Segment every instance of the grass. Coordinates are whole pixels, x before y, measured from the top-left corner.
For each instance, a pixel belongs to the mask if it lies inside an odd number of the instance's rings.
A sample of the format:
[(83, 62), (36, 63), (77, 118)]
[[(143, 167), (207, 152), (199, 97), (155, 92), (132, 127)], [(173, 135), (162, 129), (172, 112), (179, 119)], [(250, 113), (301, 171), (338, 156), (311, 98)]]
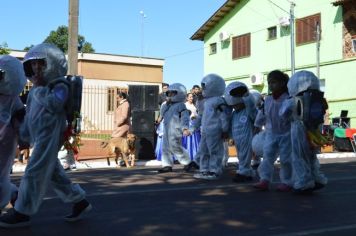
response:
[(111, 136), (110, 134), (93, 133), (89, 134), (81, 133), (80, 135), (82, 139), (95, 139), (108, 140), (112, 137)]

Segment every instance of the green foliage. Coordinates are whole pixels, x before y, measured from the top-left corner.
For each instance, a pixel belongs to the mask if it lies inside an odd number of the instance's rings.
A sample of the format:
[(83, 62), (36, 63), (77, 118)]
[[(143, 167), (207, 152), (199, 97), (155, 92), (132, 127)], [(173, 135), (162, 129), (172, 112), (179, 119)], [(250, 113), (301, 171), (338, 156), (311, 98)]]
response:
[[(66, 53), (68, 52), (68, 27), (66, 26), (59, 26), (56, 31), (51, 31), (49, 35), (44, 41), (44, 42), (49, 43), (53, 43), (63, 51)], [(94, 48), (93, 48), (91, 43), (85, 41), (85, 40), (84, 36), (78, 35), (78, 50), (85, 53), (90, 53), (95, 52)]]
[(2, 43), (0, 46), (0, 55), (9, 54), (10, 53), (10, 49), (8, 49), (8, 47), (7, 43)]
[(29, 46), (28, 46), (23, 49), (24, 51), (28, 51), (33, 47), (35, 46), (32, 44)]

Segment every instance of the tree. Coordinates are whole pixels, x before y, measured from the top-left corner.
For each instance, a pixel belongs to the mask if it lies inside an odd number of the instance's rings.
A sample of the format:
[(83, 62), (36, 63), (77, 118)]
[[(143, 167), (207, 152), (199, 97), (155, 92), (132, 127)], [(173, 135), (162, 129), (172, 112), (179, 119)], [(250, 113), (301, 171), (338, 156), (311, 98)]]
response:
[(7, 43), (2, 43), (0, 46), (0, 55), (9, 54), (10, 53), (10, 49), (8, 49), (8, 47)]
[[(44, 41), (44, 42), (48, 43), (52, 43), (56, 45), (59, 48), (66, 53), (67, 53), (68, 49), (68, 27), (66, 26), (59, 26), (56, 31), (51, 31), (49, 35)], [(93, 48), (91, 43), (85, 41), (85, 37), (80, 35), (78, 35), (78, 51), (80, 51), (86, 53), (91, 53), (95, 52), (94, 48)]]

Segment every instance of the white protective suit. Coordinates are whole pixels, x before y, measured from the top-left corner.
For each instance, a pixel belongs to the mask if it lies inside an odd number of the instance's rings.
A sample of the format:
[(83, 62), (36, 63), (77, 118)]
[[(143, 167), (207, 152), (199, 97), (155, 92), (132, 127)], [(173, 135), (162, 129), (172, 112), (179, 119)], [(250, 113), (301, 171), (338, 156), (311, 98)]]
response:
[(24, 106), (19, 97), (19, 95), (22, 91), (26, 82), (26, 78), (23, 71), (22, 63), (16, 58), (8, 55), (0, 56), (0, 69), (3, 77), (0, 77), (0, 210), (4, 208), (14, 196), (18, 188), (10, 182), (10, 173), (16, 154), (18, 131), (18, 126), (19, 124), (14, 117), (14, 114), (24, 108)]
[[(233, 106), (237, 104), (244, 103), (246, 108), (238, 111), (234, 109), (232, 113), (231, 124), (231, 134), (235, 144), (236, 150), (238, 150), (238, 159), (239, 163), (237, 173), (241, 175), (248, 176), (253, 176), (253, 171), (251, 167), (252, 151), (252, 142), (254, 126), (254, 122), (257, 114), (257, 110), (255, 104), (255, 100), (254, 95), (250, 93), (247, 87), (244, 83), (240, 82), (231, 82), (225, 90), (225, 95), (224, 95), (226, 102), (229, 106)], [(231, 90), (242, 89), (247, 92), (241, 96), (231, 96)]]
[(218, 75), (214, 74), (208, 74), (201, 80), (202, 88), (202, 94), (204, 98), (204, 104), (203, 113), (201, 117), (201, 126), (199, 121), (196, 123), (197, 127), (201, 127), (201, 139), (197, 155), (200, 157), (200, 173), (209, 172), (217, 174), (221, 174), (223, 166), (223, 159), (225, 154), (224, 143), (222, 136), (223, 133), (228, 133), (230, 124), (231, 113), (231, 109), (227, 107), (227, 104), (222, 96), (224, 93), (226, 85), (224, 79)]
[(164, 131), (162, 143), (162, 167), (168, 167), (166, 166), (172, 167), (174, 163), (173, 156), (178, 160), (181, 164), (186, 165), (190, 163), (190, 158), (188, 152), (183, 148), (182, 143), (183, 129), (189, 129), (190, 113), (187, 109), (185, 103), (186, 93), (186, 89), (183, 84), (178, 83), (174, 83), (169, 86), (167, 93), (170, 91), (174, 91), (178, 93), (172, 97), (167, 97), (167, 102), (162, 104), (160, 113), (163, 118), (164, 122)]
[(265, 126), (265, 140), (263, 148), (263, 158), (262, 162), (259, 166), (258, 171), (261, 180), (272, 182), (272, 180), (274, 169), (274, 165), (279, 153), (281, 167), (279, 174), (281, 183), (285, 184), (289, 186), (293, 186), (291, 159), (291, 149), (290, 126), (291, 128), (290, 119), (286, 116), (280, 116), (280, 112), (283, 102), (289, 97), (288, 93), (284, 93), (275, 100), (272, 95), (267, 96), (265, 100), (263, 109), (259, 110), (255, 122), (255, 126), (260, 127)]
[[(68, 97), (68, 86), (62, 83), (59, 83), (51, 89), (47, 86), (39, 86), (33, 87), (28, 95), (25, 120), (21, 130), (22, 138), (27, 140), (33, 148), (33, 150), (20, 185), (18, 198), (15, 205), (15, 210), (26, 215), (32, 215), (37, 212), (44, 196), (48, 185), (51, 184), (58, 196), (65, 202), (75, 203), (81, 201), (85, 196), (85, 192), (76, 184), (72, 184), (70, 180), (67, 176), (57, 157), (58, 152), (63, 142), (63, 134), (66, 128), (66, 114), (64, 108), (65, 103)], [(43, 74), (46, 84), (58, 78), (64, 78), (67, 71), (67, 62), (64, 54), (54, 45), (44, 43), (36, 46), (29, 50), (24, 59), (24, 67), (26, 75), (30, 77), (33, 73), (31, 68), (30, 61), (36, 59), (41, 59), (45, 60), (46, 67)]]
[(292, 76), (287, 84), (289, 92), (292, 98), (285, 102), (281, 111), (282, 115), (292, 114), (291, 134), (292, 148), (292, 163), (294, 175), (294, 189), (299, 190), (313, 189), (316, 183), (317, 184), (327, 185), (327, 179), (320, 171), (320, 165), (317, 156), (318, 150), (310, 146), (310, 145), (306, 138), (306, 128), (302, 120), (297, 116), (295, 98), (303, 92), (311, 89), (320, 90), (319, 80), (312, 72), (306, 71), (299, 71)]
[[(262, 126), (262, 131), (254, 135), (252, 141), (252, 150), (254, 154), (254, 157), (251, 163), (251, 165), (255, 165), (260, 163), (263, 156), (263, 147), (265, 135), (265, 133)], [(249, 92), (253, 95), (255, 107), (257, 110), (258, 111), (261, 107), (263, 104), (264, 100), (262, 95), (259, 91), (254, 89), (250, 89)]]

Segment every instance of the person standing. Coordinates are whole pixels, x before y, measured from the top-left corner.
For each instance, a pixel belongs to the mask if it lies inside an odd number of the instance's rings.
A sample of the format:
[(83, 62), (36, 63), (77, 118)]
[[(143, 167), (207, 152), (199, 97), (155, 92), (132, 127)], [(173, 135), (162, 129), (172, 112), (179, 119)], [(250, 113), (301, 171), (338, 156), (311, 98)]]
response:
[(13, 204), (17, 194), (17, 188), (10, 180), (10, 173), (14, 160), (17, 147), (18, 130), (20, 122), (22, 121), (25, 113), (24, 105), (20, 99), (19, 95), (23, 89), (26, 83), (26, 79), (21, 62), (16, 58), (8, 55), (0, 56), (0, 215), (3, 208), (11, 201)]
[(274, 70), (267, 75), (268, 87), (271, 92), (271, 94), (266, 97), (263, 108), (259, 110), (255, 122), (255, 126), (261, 128), (265, 125), (265, 140), (263, 150), (263, 159), (258, 168), (258, 173), (260, 177), (260, 181), (254, 185), (255, 188), (264, 191), (268, 190), (273, 177), (274, 164), (279, 154), (280, 158), (280, 164), (281, 166), (279, 175), (281, 183), (277, 186), (277, 190), (283, 192), (287, 192), (292, 190), (293, 183), (291, 159), (291, 141), (290, 132), (291, 124), (290, 119), (286, 116), (281, 116), (280, 112), (283, 104), (289, 97), (287, 85), (289, 79), (288, 75), (279, 70)]
[[(323, 123), (326, 111), (328, 107), (327, 103), (320, 89), (319, 79), (316, 75), (309, 71), (302, 70), (295, 73), (288, 82), (287, 86), (291, 97), (285, 102), (280, 114), (289, 115), (292, 117), (291, 128), (291, 148), (292, 164), (294, 175), (293, 191), (298, 194), (310, 193), (325, 187), (328, 181), (324, 174), (320, 170), (320, 164), (317, 156), (320, 146), (313, 142), (311, 136), (315, 137), (316, 132), (321, 136), (320, 127)], [(313, 113), (311, 111), (313, 108)], [(307, 114), (312, 114), (308, 116)]]
[(251, 166), (251, 161), (253, 153), (252, 150), (252, 142), (254, 127), (254, 122), (257, 114), (257, 110), (255, 104), (254, 97), (249, 91), (247, 87), (244, 83), (240, 82), (231, 82), (227, 87), (225, 91), (225, 99), (227, 104), (233, 108), (232, 116), (231, 121), (231, 132), (232, 136), (235, 146), (238, 151), (238, 169), (236, 170), (236, 174), (232, 181), (239, 183), (248, 181), (252, 181), (254, 173)]
[(162, 105), (160, 113), (161, 121), (163, 118), (164, 122), (162, 145), (162, 168), (158, 170), (158, 173), (172, 172), (172, 168), (174, 163), (173, 157), (177, 158), (178, 162), (184, 165), (187, 165), (191, 162), (189, 156), (188, 152), (183, 148), (182, 143), (182, 137), (190, 135), (189, 126), (189, 112), (186, 107), (184, 103), (186, 96), (186, 88), (181, 83), (175, 83), (170, 85), (167, 92), (167, 101)]
[[(183, 147), (186, 148), (189, 154), (191, 160), (193, 160), (195, 155), (196, 155), (200, 141), (201, 138), (200, 129), (195, 129), (191, 134), (190, 136), (184, 136), (183, 139), (182, 144), (183, 142)], [(194, 123), (196, 122), (198, 115), (197, 110), (193, 102), (193, 95), (192, 93), (188, 93), (187, 95), (185, 104), (187, 109), (190, 111), (190, 125), (189, 123), (190, 128), (194, 127)]]
[[(195, 160), (200, 160), (199, 168), (199, 172), (193, 175), (194, 178), (210, 180), (215, 180), (219, 178), (223, 168), (223, 159), (225, 155), (224, 144), (224, 139), (228, 139), (228, 134), (231, 115), (231, 110), (227, 105), (223, 97), (226, 85), (224, 79), (220, 76), (216, 74), (208, 74), (201, 80), (202, 90), (202, 94), (204, 98), (201, 120), (202, 121), (195, 124), (195, 128), (201, 127), (201, 140), (199, 145), (198, 156)], [(192, 164), (188, 166), (194, 165)]]
[(23, 227), (30, 225), (30, 217), (38, 211), (45, 195), (48, 185), (52, 185), (57, 195), (65, 202), (73, 203), (72, 211), (69, 215), (65, 216), (65, 220), (70, 222), (79, 220), (84, 213), (90, 211), (92, 208), (91, 204), (86, 200), (85, 191), (77, 184), (73, 184), (67, 176), (57, 157), (58, 152), (64, 141), (64, 134), (66, 130), (66, 114), (65, 107), (69, 92), (69, 88), (63, 81), (67, 72), (67, 61), (63, 52), (54, 45), (46, 43), (42, 43), (33, 47), (26, 53), (23, 64), (26, 76), (30, 79), (33, 85), (28, 96), (27, 102), (25, 119), (20, 131), (21, 138), (28, 142), (34, 148), (21, 181), (16, 202), (13, 211), (10, 212), (0, 217), (0, 227), (9, 228)]
[(121, 137), (126, 137), (131, 128), (131, 112), (130, 105), (127, 99), (127, 94), (123, 92), (118, 92), (117, 96), (118, 106), (115, 111), (114, 118), (114, 129), (112, 134), (111, 135), (112, 138)]
[(202, 94), (201, 93), (201, 89), (199, 85), (193, 85), (191, 92), (193, 96), (193, 103), (196, 107), (197, 105), (197, 101), (201, 98)]
[(165, 102), (167, 97), (166, 93), (168, 89), (169, 85), (170, 84), (164, 83), (162, 83), (162, 91), (159, 95), (159, 106), (160, 106)]

